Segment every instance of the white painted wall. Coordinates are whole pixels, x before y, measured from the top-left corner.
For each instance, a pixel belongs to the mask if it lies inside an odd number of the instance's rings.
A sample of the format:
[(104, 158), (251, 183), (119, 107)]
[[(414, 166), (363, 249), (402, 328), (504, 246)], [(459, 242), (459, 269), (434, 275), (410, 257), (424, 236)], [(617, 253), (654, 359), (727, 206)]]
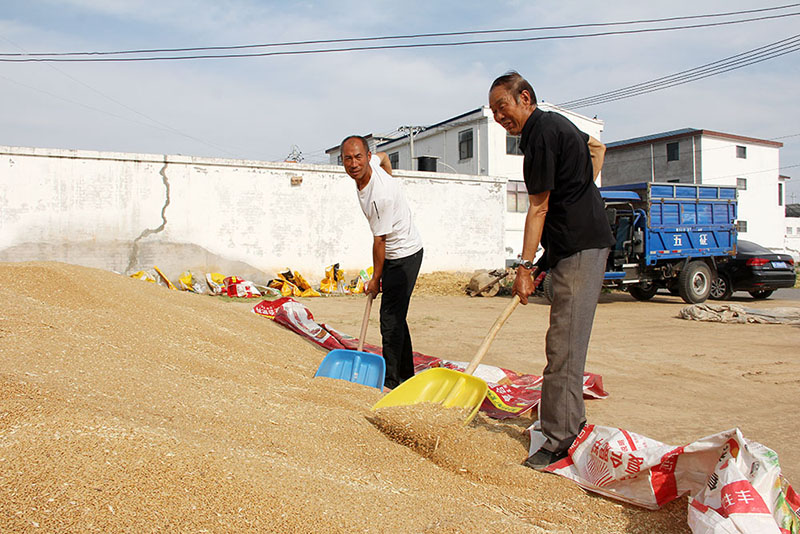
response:
[[(264, 272), (268, 277), (289, 266), (318, 282), (326, 266), (338, 261), (344, 270), (357, 270), (371, 265), (371, 233), (357, 201), (354, 183), (339, 166), (134, 154), (108, 153), (0, 146), (0, 261), (54, 260), (124, 272), (158, 265), (170, 278), (187, 269), (253, 276), (251, 272)], [(467, 271), (504, 265), (503, 237), (504, 181), (498, 178), (454, 175), (447, 176), (407, 171), (395, 173), (402, 181), (426, 250), (421, 271), (454, 270)]]
[[(703, 135), (702, 139), (701, 174), (703, 184), (736, 186), (738, 177), (747, 178), (747, 190), (738, 190), (738, 200), (739, 220), (747, 221), (747, 232), (740, 232), (739, 237), (762, 245), (769, 248), (779, 248), (783, 246), (784, 232), (785, 207), (778, 204), (779, 160), (779, 150), (775, 147)], [(747, 156), (744, 160), (736, 157), (736, 145), (746, 146)]]
[(785, 250), (793, 256), (796, 262), (800, 262), (800, 217), (785, 217), (784, 225), (785, 227), (785, 236), (783, 250)]

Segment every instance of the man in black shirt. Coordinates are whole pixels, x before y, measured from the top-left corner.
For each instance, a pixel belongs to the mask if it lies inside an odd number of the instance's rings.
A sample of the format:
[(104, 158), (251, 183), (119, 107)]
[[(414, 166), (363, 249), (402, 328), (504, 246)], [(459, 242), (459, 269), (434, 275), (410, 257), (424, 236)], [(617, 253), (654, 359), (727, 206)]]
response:
[(537, 267), (548, 270), (553, 282), (553, 298), (546, 341), (547, 364), (544, 370), (539, 419), (546, 442), (524, 464), (539, 470), (567, 456), (567, 451), (586, 421), (582, 390), (587, 349), (597, 302), (602, 284), (608, 252), (614, 241), (601, 196), (594, 182), (602, 163), (604, 146), (580, 130), (561, 114), (539, 110), (532, 86), (521, 76), (513, 71), (496, 79), (490, 88), (489, 101), (495, 120), (513, 135), (521, 135), (520, 147), (524, 154), (523, 174), (530, 201), (525, 224), (521, 261), (512, 290), (524, 305), (534, 289), (532, 280), (533, 260), (540, 242), (545, 252)]

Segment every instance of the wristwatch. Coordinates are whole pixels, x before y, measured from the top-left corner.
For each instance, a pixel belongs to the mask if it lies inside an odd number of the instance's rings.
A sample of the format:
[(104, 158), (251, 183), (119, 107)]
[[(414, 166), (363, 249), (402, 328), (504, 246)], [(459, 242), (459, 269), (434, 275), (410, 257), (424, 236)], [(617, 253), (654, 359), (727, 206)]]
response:
[(518, 265), (528, 270), (533, 270), (535, 266), (533, 262), (529, 260), (520, 261)]

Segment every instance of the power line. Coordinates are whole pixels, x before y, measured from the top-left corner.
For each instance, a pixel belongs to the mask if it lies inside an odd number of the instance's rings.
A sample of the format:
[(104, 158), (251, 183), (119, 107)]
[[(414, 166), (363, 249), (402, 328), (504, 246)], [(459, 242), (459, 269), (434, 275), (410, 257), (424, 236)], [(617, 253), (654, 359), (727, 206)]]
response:
[(0, 56), (13, 57), (78, 56), (115, 55), (153, 53), (167, 53), (249, 49), (275, 47), (378, 41), (473, 35), (478, 35), (571, 29), (657, 23), (720, 17), (757, 13), (780, 10), (798, 7), (800, 3), (793, 3), (775, 7), (697, 15), (600, 23), (590, 23), (520, 28), (480, 30), (451, 32), (425, 33), (402, 35), (362, 37), (318, 40), (309, 40), (256, 44), (174, 48), (147, 49), (112, 51), (57, 52), (43, 53), (0, 53)]
[(704, 65), (630, 86), (562, 103), (558, 105), (567, 109), (575, 109), (600, 104), (649, 93), (713, 76), (779, 57), (800, 50), (800, 34), (788, 38)]
[[(193, 136), (185, 133), (167, 124), (153, 118), (104, 93), (98, 89), (74, 77), (63, 71), (54, 65), (48, 64), (47, 66), (62, 75), (77, 83), (119, 106), (124, 108), (147, 120), (150, 124), (135, 120), (132, 121), (146, 126), (153, 127), (174, 133), (196, 142), (221, 151), (230, 155), (234, 154), (220, 147)], [(49, 92), (10, 79), (0, 75), (0, 78), (43, 93), (58, 99), (90, 109), (107, 115), (125, 120), (131, 120), (130, 118), (121, 116), (110, 112), (61, 97)], [(24, 49), (15, 43), (0, 35), (0, 38), (17, 48), (24, 51)]]
[(796, 134), (792, 134), (778, 137), (772, 138), (770, 139), (773, 140), (785, 139), (787, 138), (796, 137), (800, 136), (800, 133), (794, 133)]
[[(141, 121), (120, 115), (73, 100), (65, 98), (50, 92), (0, 75), (0, 79), (3, 79), (7, 81), (38, 92), (59, 100), (85, 108), (89, 110), (94, 111), (120, 119), (127, 120), (143, 125), (152, 127), (152, 125)], [(162, 130), (167, 131), (167, 128), (157, 128)]]
[(297, 55), (306, 55), (347, 52), (440, 47), (449, 47), (490, 44), (501, 44), (570, 39), (659, 32), (716, 27), (760, 21), (779, 19), (798, 16), (799, 12), (729, 21), (689, 25), (612, 31), (583, 34), (572, 34), (501, 39), (492, 39), (468, 41), (421, 43), (318, 49), (252, 53), (169, 56), (119, 57), (110, 58), (106, 57), (44, 57), (0, 58), (0, 62), (11, 63), (50, 62), (103, 62), (175, 61), (182, 60), (224, 59)]

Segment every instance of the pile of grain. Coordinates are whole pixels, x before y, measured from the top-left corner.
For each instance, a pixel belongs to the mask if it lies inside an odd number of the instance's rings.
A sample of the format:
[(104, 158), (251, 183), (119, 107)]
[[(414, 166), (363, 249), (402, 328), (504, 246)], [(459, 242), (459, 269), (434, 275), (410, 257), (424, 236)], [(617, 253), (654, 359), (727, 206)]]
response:
[(502, 436), (496, 435), (497, 426), (480, 415), (468, 426), (463, 425), (470, 410), (447, 408), (435, 403), (421, 403), (416, 405), (387, 407), (377, 410), (370, 420), (385, 434), (393, 440), (406, 446), (443, 468), (476, 481), (504, 484), (517, 479), (521, 482), (529, 475), (528, 470), (507, 461), (519, 454), (520, 446), (527, 446), (527, 438), (516, 430)]
[(59, 264), (0, 264), (0, 362), (0, 532), (214, 531), (325, 532), (687, 532), (684, 499), (654, 513), (586, 494), (569, 481), (521, 467), (527, 451), (522, 422), (496, 422), (479, 416), (470, 426), (454, 429), (439, 439), (439, 446), (409, 447), (390, 439), (370, 422), (370, 408), (382, 394), (375, 389), (334, 379), (312, 377), (324, 353), (298, 336), (247, 310), (201, 296), (175, 291), (105, 272)]
[(430, 458), (437, 452), (440, 444), (452, 439), (464, 429), (464, 422), (470, 411), (457, 408), (443, 408), (440, 404), (426, 402), (408, 406), (396, 406), (386, 407), (376, 410), (371, 420), (379, 429), (392, 439), (415, 450), (424, 456)]
[(464, 295), (467, 286), (471, 277), (469, 273), (437, 271), (436, 272), (419, 274), (414, 290), (414, 295), (452, 296), (453, 295)]

